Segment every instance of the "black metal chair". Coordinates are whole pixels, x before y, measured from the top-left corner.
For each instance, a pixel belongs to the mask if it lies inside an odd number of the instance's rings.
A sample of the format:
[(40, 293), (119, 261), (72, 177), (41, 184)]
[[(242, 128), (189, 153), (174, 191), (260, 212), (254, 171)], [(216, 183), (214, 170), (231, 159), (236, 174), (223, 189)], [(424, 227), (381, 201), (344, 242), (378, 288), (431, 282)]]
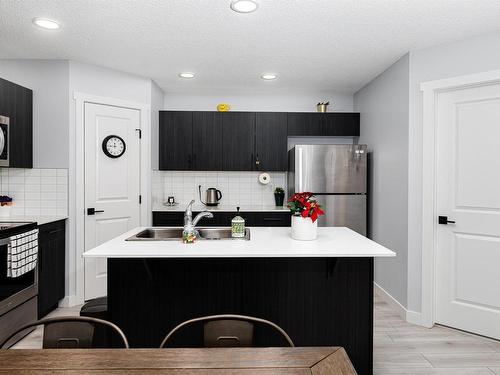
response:
[(72, 316), (62, 317), (46, 318), (25, 325), (17, 329), (4, 339), (0, 344), (0, 350), (15, 336), (22, 332), (35, 327), (40, 326), (44, 326), (43, 341), (43, 349), (66, 349), (93, 348), (92, 344), (94, 332), (97, 326), (101, 326), (106, 327), (116, 334), (121, 339), (124, 348), (129, 348), (128, 340), (122, 330), (114, 324), (105, 320), (90, 317)]
[(188, 320), (178, 325), (170, 331), (161, 343), (160, 348), (164, 348), (167, 344), (178, 331), (187, 326), (195, 323), (204, 322), (204, 347), (251, 347), (253, 342), (254, 323), (262, 324), (270, 327), (281, 334), (291, 348), (295, 346), (288, 334), (280, 327), (274, 323), (264, 319), (241, 315), (227, 314), (223, 315), (215, 315), (196, 318)]

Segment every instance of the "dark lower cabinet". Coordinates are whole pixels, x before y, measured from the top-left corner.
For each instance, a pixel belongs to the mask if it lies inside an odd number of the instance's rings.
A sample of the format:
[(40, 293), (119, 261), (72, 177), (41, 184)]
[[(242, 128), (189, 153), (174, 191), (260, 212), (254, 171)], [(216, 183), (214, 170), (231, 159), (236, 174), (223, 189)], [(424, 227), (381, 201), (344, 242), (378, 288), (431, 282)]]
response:
[[(133, 348), (158, 347), (165, 335), (178, 324), (189, 319), (214, 314), (244, 314), (267, 319), (279, 325), (289, 334), (296, 346), (341, 346), (345, 348), (358, 374), (369, 375), (373, 372), (373, 258), (217, 258), (177, 259), (157, 258), (127, 259), (112, 258), (108, 260), (108, 307), (111, 321), (122, 328)], [(194, 347), (203, 346), (203, 325), (184, 330), (174, 337), (170, 347)], [(257, 326), (254, 333), (254, 346), (286, 346), (284, 341), (270, 330)]]
[(41, 318), (57, 307), (60, 300), (64, 298), (65, 292), (65, 220), (39, 225), (39, 257), (38, 266), (39, 270), (38, 277), (38, 286), (39, 290), (38, 299), (38, 317)]
[(32, 90), (0, 78), (0, 115), (8, 117), (10, 122), (8, 130), (9, 134), (9, 142), (8, 146), (9, 156), (9, 167), (24, 168), (32, 168), (33, 164), (33, 149), (32, 145), (33, 139), (33, 94)]
[[(240, 216), (244, 217), (246, 226), (251, 227), (289, 227), (291, 224), (291, 216), (289, 211), (256, 211), (252, 212), (240, 212)], [(174, 226), (178, 227), (183, 225), (183, 220), (184, 212), (173, 212), (153, 211), (153, 226)], [(216, 211), (213, 219), (203, 219), (199, 222), (198, 226), (223, 227), (231, 226), (231, 219), (237, 215), (236, 211), (232, 212), (222, 212)], [(193, 212), (193, 217), (199, 213), (197, 212)]]

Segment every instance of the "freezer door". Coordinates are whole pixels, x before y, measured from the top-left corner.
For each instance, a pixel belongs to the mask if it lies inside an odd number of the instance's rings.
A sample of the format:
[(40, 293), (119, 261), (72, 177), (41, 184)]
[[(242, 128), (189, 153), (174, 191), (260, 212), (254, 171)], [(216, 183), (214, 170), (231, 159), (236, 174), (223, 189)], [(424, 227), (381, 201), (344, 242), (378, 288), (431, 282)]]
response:
[(318, 202), (322, 207), (326, 214), (318, 219), (318, 226), (322, 227), (341, 226), (347, 227), (361, 234), (366, 236), (367, 222), (367, 206), (366, 195), (317, 195), (316, 198)]
[(362, 193), (366, 193), (367, 166), (366, 145), (298, 145), (291, 151), (295, 154), (288, 160), (295, 165), (290, 169), (294, 180), (293, 187), (294, 192), (333, 193), (339, 194)]

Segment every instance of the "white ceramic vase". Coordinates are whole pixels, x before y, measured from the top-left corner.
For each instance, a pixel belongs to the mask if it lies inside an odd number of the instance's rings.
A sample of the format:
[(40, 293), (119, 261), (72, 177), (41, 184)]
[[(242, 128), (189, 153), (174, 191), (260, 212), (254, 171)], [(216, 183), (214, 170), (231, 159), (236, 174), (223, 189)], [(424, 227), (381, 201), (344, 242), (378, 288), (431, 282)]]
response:
[(291, 237), (296, 240), (301, 240), (305, 241), (314, 240), (317, 238), (317, 225), (318, 221), (313, 222), (311, 218), (309, 217), (304, 218), (300, 216), (292, 216), (291, 225)]

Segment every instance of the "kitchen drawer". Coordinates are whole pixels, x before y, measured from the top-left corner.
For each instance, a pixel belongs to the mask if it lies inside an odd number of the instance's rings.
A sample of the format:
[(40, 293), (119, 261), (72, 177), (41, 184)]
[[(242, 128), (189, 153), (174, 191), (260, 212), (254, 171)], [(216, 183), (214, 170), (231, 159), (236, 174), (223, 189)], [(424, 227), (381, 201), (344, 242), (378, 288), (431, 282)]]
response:
[[(171, 212), (153, 211), (153, 226), (181, 227), (184, 225), (184, 212), (175, 211)], [(219, 226), (219, 213), (214, 213), (214, 218), (210, 219), (206, 218), (201, 219), (196, 226)], [(200, 212), (193, 211), (193, 219)]]
[(248, 226), (267, 227), (287, 227), (291, 225), (291, 217), (290, 212), (287, 211), (283, 212), (252, 212), (246, 214), (249, 222)]
[[(291, 216), (288, 211), (278, 212), (268, 212), (261, 211), (257, 212), (240, 212), (240, 214), (245, 220), (246, 226), (251, 227), (288, 227), (291, 223)], [(155, 211), (153, 214), (153, 226), (173, 226), (178, 227), (183, 225), (184, 212), (167, 212)], [(232, 212), (226, 211), (224, 212), (214, 212), (214, 218), (210, 219), (204, 218), (198, 224), (198, 226), (217, 227), (217, 226), (230, 227), (232, 218), (236, 216), (237, 212), (235, 211)], [(197, 212), (193, 212), (193, 218), (199, 213)]]
[(157, 211), (153, 212), (153, 216), (152, 220), (153, 226), (183, 226), (183, 222), (184, 212), (167, 212)]

